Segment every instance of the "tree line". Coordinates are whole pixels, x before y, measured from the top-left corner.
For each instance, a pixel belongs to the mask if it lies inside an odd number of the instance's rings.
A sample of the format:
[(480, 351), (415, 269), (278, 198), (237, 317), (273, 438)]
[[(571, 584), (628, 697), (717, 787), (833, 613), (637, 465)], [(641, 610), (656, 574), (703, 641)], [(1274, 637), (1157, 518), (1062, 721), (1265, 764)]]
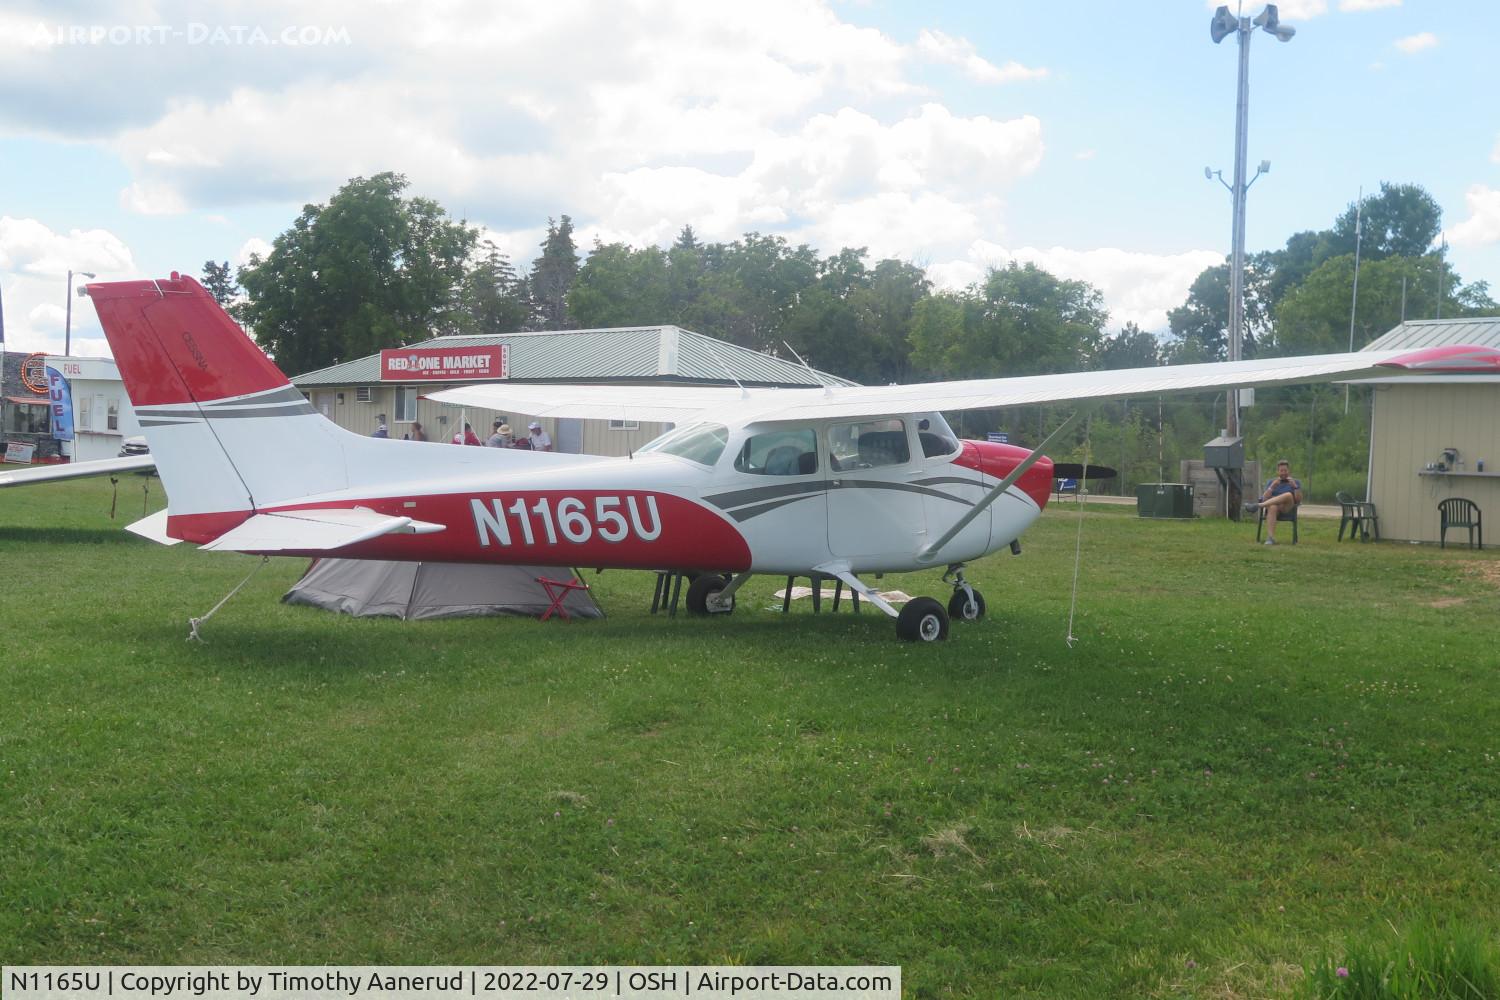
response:
[[(313, 370), (442, 334), (490, 334), (534, 330), (673, 324), (753, 349), (784, 355), (790, 350), (817, 367), (868, 384), (1134, 367), (1216, 360), (1227, 357), (1228, 264), (1203, 270), (1159, 337), (1130, 323), (1111, 332), (1101, 293), (1087, 282), (1058, 277), (1033, 264), (1008, 263), (963, 289), (935, 289), (922, 267), (896, 258), (872, 261), (865, 248), (843, 248), (828, 256), (779, 236), (750, 232), (733, 241), (703, 242), (686, 223), (668, 248), (597, 242), (580, 255), (569, 215), (549, 219), (538, 257), (523, 272), (475, 227), (450, 217), (438, 202), (410, 194), (402, 174), (352, 178), (324, 204), (308, 204), (268, 251), (232, 273), (227, 263), (206, 262), (204, 283), (289, 373)], [(1420, 185), (1383, 183), (1379, 191), (1337, 215), (1328, 229), (1296, 233), (1281, 247), (1247, 257), (1245, 357), (1340, 352), (1349, 346), (1356, 240), (1359, 245), (1359, 292), (1352, 337), (1355, 350), (1406, 318), (1492, 314), (1497, 307), (1483, 281), (1465, 285), (1437, 248), (1441, 209)], [(1337, 413), (1330, 389), (1298, 388), (1265, 393), (1248, 422), (1250, 453), (1298, 455), (1329, 470), (1327, 478), (1362, 491), (1365, 423)], [(1213, 398), (1153, 407), (1136, 404), (1094, 418), (1090, 443), (1102, 442), (1097, 461), (1124, 465), (1121, 485), (1175, 475), (1166, 444), (1194, 456), (1216, 429)], [(968, 414), (963, 422), (1013, 427), (1024, 441), (1047, 430), (1048, 415)]]

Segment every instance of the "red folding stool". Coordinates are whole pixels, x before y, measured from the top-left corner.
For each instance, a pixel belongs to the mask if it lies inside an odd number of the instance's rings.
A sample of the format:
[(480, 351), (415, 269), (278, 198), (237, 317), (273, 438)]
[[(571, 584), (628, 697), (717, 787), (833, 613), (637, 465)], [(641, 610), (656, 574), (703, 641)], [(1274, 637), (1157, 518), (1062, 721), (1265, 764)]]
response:
[(537, 577), (536, 580), (546, 592), (550, 600), (550, 605), (540, 617), (539, 621), (547, 621), (555, 611), (564, 621), (572, 618), (562, 605), (569, 592), (578, 590), (587, 591), (589, 586), (575, 577), (567, 581), (554, 580), (546, 577)]

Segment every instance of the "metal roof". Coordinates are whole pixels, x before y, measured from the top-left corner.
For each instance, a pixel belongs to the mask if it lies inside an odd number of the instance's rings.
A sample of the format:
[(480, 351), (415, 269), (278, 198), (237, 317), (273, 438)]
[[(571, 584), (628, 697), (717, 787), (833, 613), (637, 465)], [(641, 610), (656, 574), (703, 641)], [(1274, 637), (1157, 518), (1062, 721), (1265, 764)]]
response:
[(1413, 349), (1457, 345), (1469, 345), (1500, 348), (1500, 316), (1447, 319), (1411, 320), (1404, 322), (1373, 341), (1362, 349), (1367, 351)]
[[(516, 333), (475, 336), (442, 336), (403, 347), (422, 348), (508, 345), (509, 381), (574, 383), (585, 382), (666, 382), (696, 384), (730, 384), (735, 381), (749, 385), (770, 386), (853, 385), (850, 381), (822, 372), (810, 372), (805, 366), (669, 325), (658, 326)], [(292, 377), (291, 382), (299, 387), (382, 383), (379, 353)]]

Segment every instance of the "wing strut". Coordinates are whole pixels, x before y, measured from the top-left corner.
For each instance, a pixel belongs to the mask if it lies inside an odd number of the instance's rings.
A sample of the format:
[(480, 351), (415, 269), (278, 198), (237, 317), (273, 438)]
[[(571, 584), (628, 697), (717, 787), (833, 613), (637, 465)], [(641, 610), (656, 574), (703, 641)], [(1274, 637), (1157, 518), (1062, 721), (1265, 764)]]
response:
[(926, 562), (936, 561), (937, 555), (944, 547), (997, 499), (1006, 493), (1014, 483), (1040, 459), (1051, 444), (1073, 428), (1083, 417), (1092, 412), (1097, 404), (1092, 402), (1082, 406), (1039, 444), (1022, 462), (937, 540), (918, 552), (917, 559)]

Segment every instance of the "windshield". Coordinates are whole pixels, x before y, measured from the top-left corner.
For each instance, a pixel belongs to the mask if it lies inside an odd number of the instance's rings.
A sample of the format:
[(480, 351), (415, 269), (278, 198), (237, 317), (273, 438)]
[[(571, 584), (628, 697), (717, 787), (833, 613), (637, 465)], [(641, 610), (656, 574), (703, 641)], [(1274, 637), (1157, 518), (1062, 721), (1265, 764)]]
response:
[(713, 466), (721, 456), (728, 440), (728, 428), (721, 424), (700, 423), (671, 431), (655, 439), (638, 450), (642, 453), (655, 452), (677, 456), (707, 466)]

